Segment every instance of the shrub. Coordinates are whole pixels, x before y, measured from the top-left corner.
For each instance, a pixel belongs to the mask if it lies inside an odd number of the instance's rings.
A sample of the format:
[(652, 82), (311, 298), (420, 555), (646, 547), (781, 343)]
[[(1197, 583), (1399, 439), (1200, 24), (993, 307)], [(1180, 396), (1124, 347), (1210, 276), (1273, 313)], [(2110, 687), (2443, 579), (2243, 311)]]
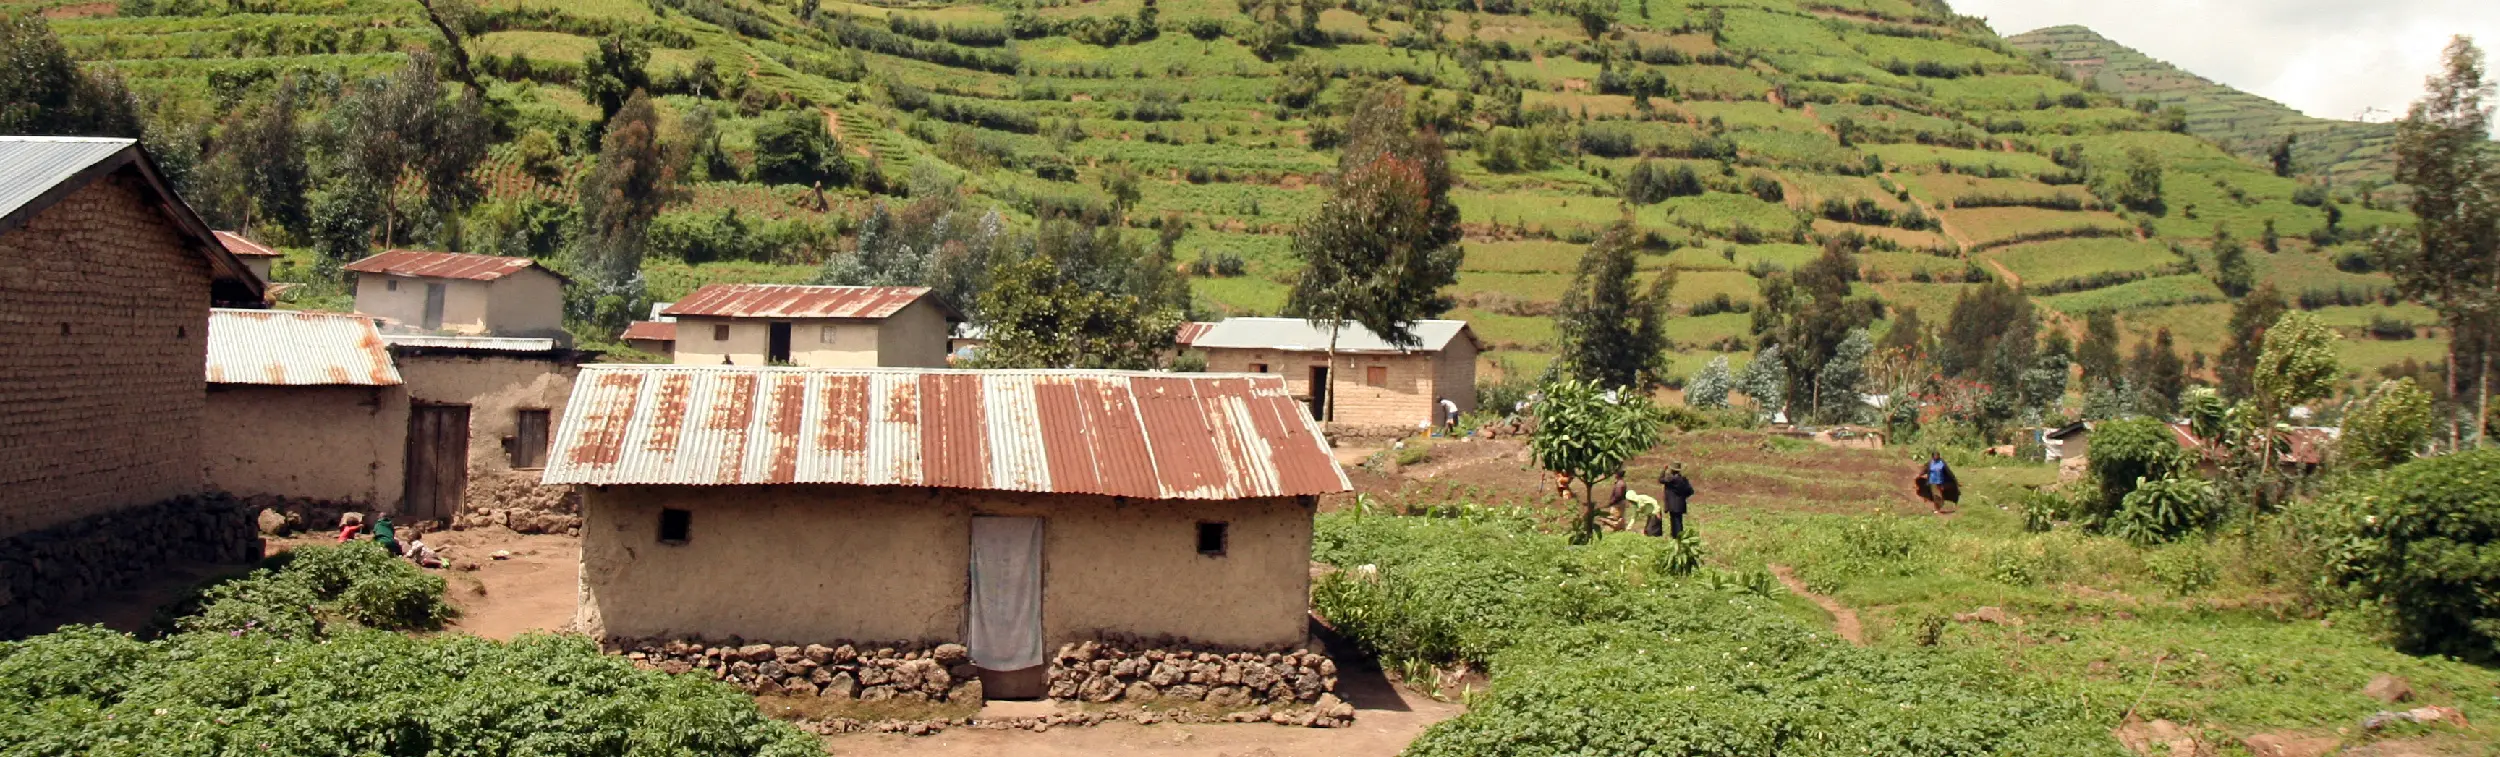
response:
[(300, 548), (272, 560), (271, 564), (244, 577), (210, 586), (201, 592), (199, 614), (177, 621), (177, 627), (186, 632), (257, 634), (292, 639), (313, 638), (342, 623), (384, 630), (436, 630), (455, 613), (443, 600), (445, 580), (389, 555), (374, 541), (359, 541), (337, 546), (316, 545)]
[(2210, 483), (2194, 478), (2171, 477), (2154, 480), (2139, 479), (2133, 489), (2124, 496), (2121, 505), (2105, 524), (2105, 531), (2141, 546), (2168, 542), (2211, 525), (2220, 511), (2218, 494)]
[(2119, 511), (2126, 496), (2134, 491), (2139, 481), (2161, 480), (2190, 467), (2186, 453), (2180, 449), (2170, 429), (2158, 420), (2139, 418), (2108, 421), (2093, 430), (2088, 466), (2089, 476), (2096, 485), (2098, 496), (2087, 500), (2076, 516), (2095, 524)]
[(2500, 450), (2475, 450), (2403, 464), (2359, 486), (2357, 538), (2340, 561), (2342, 576), (2389, 607), (2396, 621), (2399, 645), (2411, 652), (2447, 654), (2475, 662), (2500, 661), (2500, 562), (2491, 556), (2500, 553)]
[(2154, 551), (2146, 557), (2147, 566), (2157, 580), (2174, 594), (2184, 596), (2211, 587), (2219, 578), (2220, 566), (2202, 545), (2186, 543)]
[(2367, 395), (2347, 410), (2338, 444), (2339, 457), (2351, 465), (2364, 469), (2385, 468), (2412, 459), (2414, 452), (2430, 438), (2433, 418), (2430, 395), (2416, 386), (2410, 377), (2382, 382)]

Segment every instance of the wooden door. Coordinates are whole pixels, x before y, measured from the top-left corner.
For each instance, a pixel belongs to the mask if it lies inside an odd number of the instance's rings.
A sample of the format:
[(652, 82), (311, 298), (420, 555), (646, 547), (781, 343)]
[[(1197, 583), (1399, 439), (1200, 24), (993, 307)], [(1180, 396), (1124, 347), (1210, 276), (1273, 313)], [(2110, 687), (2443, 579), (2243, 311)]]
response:
[(411, 406), (406, 460), (403, 518), (409, 520), (451, 520), (459, 511), (466, 489), (470, 407), (463, 405), (420, 405)]
[(444, 315), (446, 291), (445, 285), (438, 283), (426, 283), (425, 288), (425, 296), (421, 321), (421, 328), (428, 330), (440, 329)]

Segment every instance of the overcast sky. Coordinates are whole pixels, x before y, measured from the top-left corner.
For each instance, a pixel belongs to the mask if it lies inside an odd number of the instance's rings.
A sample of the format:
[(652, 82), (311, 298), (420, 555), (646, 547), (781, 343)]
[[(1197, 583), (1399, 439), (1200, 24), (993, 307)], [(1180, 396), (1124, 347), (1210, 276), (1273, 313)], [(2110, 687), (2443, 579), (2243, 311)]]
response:
[(2319, 118), (2353, 119), (2370, 109), (2367, 121), (2396, 119), (2423, 92), (2422, 80), (2437, 70), (2440, 51), (2452, 35), (2469, 34), (2487, 54), (2500, 46), (2500, 0), (1948, 0), (1959, 13), (1987, 18), (1991, 27), (2004, 36), (2067, 23), (2087, 26), (2115, 41), (2212, 80), (2264, 96)]

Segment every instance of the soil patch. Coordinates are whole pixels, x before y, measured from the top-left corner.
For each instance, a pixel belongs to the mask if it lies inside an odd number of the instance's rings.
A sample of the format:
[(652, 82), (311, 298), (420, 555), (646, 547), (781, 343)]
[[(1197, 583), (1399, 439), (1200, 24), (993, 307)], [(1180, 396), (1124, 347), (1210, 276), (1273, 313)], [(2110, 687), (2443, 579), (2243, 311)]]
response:
[(1398, 754), (1430, 725), (1460, 714), (1463, 708), (1398, 689), (1377, 676), (1348, 676), (1341, 679), (1338, 693), (1358, 711), (1351, 727), (1331, 729), (1296, 728), (1267, 724), (1159, 724), (1151, 726), (1122, 721), (1089, 727), (1057, 728), (1044, 732), (953, 728), (925, 738), (890, 734), (851, 734), (826, 737), (829, 750), (835, 755), (938, 757), (1071, 757), (1113, 754), (1183, 757), (1389, 757)]
[(1807, 599), (1823, 609), (1833, 617), (1836, 633), (1851, 644), (1863, 646), (1865, 642), (1862, 625), (1855, 611), (1828, 596), (1812, 592), (1794, 573), (1790, 566), (1773, 564), (1768, 567), (1773, 575), (1790, 591)]
[[(580, 539), (558, 535), (524, 535), (497, 528), (429, 533), (427, 542), (441, 551), (452, 565), (476, 564), (477, 571), (453, 570), (437, 571), (450, 581), (449, 599), (461, 612), (452, 629), (492, 639), (509, 639), (529, 631), (560, 631), (572, 624), (578, 597)], [(507, 559), (493, 560), (491, 555), (499, 550), (511, 553)]]

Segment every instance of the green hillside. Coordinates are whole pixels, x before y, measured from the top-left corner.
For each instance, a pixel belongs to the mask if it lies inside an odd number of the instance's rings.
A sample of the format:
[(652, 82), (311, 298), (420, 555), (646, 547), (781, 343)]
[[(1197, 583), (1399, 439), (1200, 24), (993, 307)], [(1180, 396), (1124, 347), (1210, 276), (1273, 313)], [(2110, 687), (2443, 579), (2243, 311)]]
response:
[(2177, 106), (2187, 110), (2189, 131), (2252, 159), (2263, 160), (2287, 136), (2297, 137), (2294, 158), (2301, 171), (2329, 175), (2341, 181), (2388, 181), (2393, 171), (2393, 124), (2313, 118), (2269, 99), (2214, 82), (2106, 38), (2083, 26), (2059, 26), (2006, 37), (2006, 41), (2021, 49), (2045, 54), (2069, 68), (2077, 77), (2092, 80), (2101, 90), (2133, 98), (2152, 98), (2165, 107)]
[[(497, 106), (500, 131), (481, 170), (485, 198), (449, 223), (402, 232), (393, 242), (559, 258), (573, 232), (568, 209), (595, 156), (601, 109), (580, 84), (602, 37), (641, 40), (669, 140), (693, 110), (713, 113), (718, 151), (652, 227), (651, 296), (667, 301), (708, 280), (808, 281), (827, 259), (846, 255), (871, 208), (941, 193), (1025, 227), (1044, 215), (1113, 211), (1125, 198), (1105, 187), (1135, 187), (1124, 221), (1148, 238), (1169, 219), (1187, 226), (1175, 246), (1204, 316), (1274, 313), (1294, 276), (1288, 234), (1323, 199), (1335, 152), (1312, 145), (1338, 127), (1334, 106), (1358, 78), (1393, 77), (1408, 83), (1419, 120), (1450, 143), (1469, 255), (1452, 297), (1492, 344), (1487, 363), (1532, 370), (1551, 360), (1557, 338), (1552, 316), (1587, 242), (1626, 211), (1624, 184), (1636, 170), (1668, 178), (1627, 208), (1645, 242), (1642, 271), (1682, 269), (1674, 293), (1679, 371), (1689, 374), (1718, 354), (1744, 365), (1754, 345), (1745, 315), (1763, 274), (1808, 262), (1828, 238), (1863, 235), (1860, 288), (1888, 305), (1876, 331), (1911, 306), (1938, 326), (1960, 292), (1991, 276), (2030, 286), (2057, 324), (2079, 335), (2084, 312), (2117, 311), (2131, 344), (2166, 326), (2178, 333), (2181, 353), (2219, 354), (2224, 296), (2210, 282), (2205, 240), (2220, 226), (2254, 248), (2271, 227), (2279, 253), (2253, 252), (2257, 277), (2312, 307), (2342, 306), (2354, 371), (2441, 354), (2440, 338), (2364, 343), (2374, 316), (2424, 319), (2380, 304), (2388, 279), (2346, 261), (2368, 229), (2408, 218), (2313, 188), (2196, 136), (2172, 133), (2106, 83), (2139, 68), (2106, 65), (2095, 88), (1934, 0), (1484, 0), (1460, 6), (1355, 0), (1198, 0), (794, 2), (787, 0), (481, 0), (464, 46)], [(74, 56), (121, 73), (158, 115), (194, 123), (212, 159), (223, 131), (291, 74), (313, 82), (314, 98), (402, 66), (410, 51), (445, 44), (419, 3), (403, 0), (0, 0), (0, 10), (41, 13)], [(759, 181), (758, 142), (794, 117), (833, 128), (856, 180), (823, 188)], [(2131, 156), (2151, 156), (2162, 168), (2157, 206), (2133, 211), (2113, 202)], [(309, 235), (187, 191), (221, 225), (245, 225), (286, 247), (310, 247)], [(2198, 110), (2188, 124), (2200, 134), (2219, 117), (2248, 131), (2259, 122)], [(2356, 146), (2338, 153), (2337, 172), (2377, 154)], [(2304, 151), (2331, 150), (2337, 136), (2303, 140)]]

